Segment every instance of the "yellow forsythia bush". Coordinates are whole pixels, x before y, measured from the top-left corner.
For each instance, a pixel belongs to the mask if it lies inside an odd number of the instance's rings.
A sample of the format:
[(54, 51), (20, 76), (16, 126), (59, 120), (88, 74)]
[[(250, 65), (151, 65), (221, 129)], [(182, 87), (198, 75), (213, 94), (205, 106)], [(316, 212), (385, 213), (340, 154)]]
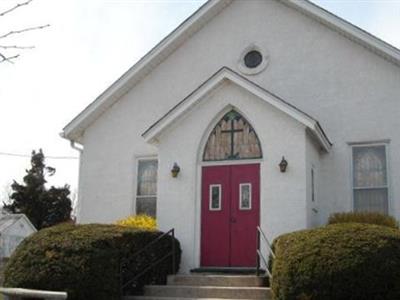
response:
[(141, 215), (130, 216), (124, 219), (117, 221), (116, 224), (119, 225), (123, 226), (136, 228), (140, 229), (154, 231), (152, 230), (157, 230), (157, 224), (156, 219), (148, 215), (143, 214), (139, 214)]

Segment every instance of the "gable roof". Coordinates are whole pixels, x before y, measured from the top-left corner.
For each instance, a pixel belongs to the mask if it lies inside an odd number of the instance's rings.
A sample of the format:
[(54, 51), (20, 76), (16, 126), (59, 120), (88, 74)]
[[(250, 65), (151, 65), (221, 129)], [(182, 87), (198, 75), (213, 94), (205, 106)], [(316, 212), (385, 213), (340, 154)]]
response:
[(217, 72), (181, 101), (170, 110), (162, 117), (147, 129), (142, 135), (148, 143), (155, 141), (160, 134), (192, 109), (203, 97), (226, 81), (233, 83), (243, 88), (289, 116), (293, 118), (308, 128), (312, 135), (316, 138), (320, 145), (325, 151), (329, 152), (332, 144), (324, 132), (318, 121), (306, 113), (281, 98), (258, 85), (230, 69), (224, 66)]
[(375, 36), (370, 33), (332, 13), (313, 3), (308, 0), (277, 0), (284, 4), (295, 9), (330, 28), (349, 39), (368, 49), (374, 53), (391, 62), (400, 67), (400, 49), (399, 49)]
[(106, 110), (116, 102), (123, 95), (154, 69), (163, 61), (175, 50), (189, 38), (198, 31), (214, 17), (234, 0), (209, 0), (152, 49), (100, 95), (79, 114), (68, 124), (63, 129), (61, 136), (70, 140), (78, 141), (84, 130)]
[[(97, 118), (117, 101), (128, 91), (154, 69), (185, 41), (198, 31), (234, 0), (211, 0), (207, 2), (157, 45), (125, 73), (99, 96), (69, 123), (63, 129), (61, 136), (72, 141), (82, 142), (81, 137), (86, 128), (92, 124)], [(325, 25), (387, 60), (400, 67), (400, 50), (374, 36), (352, 24), (329, 12), (314, 4), (307, 0), (276, 0), (300, 12)]]
[(30, 221), (26, 216), (25, 214), (5, 214), (7, 215), (2, 215), (0, 218), (0, 234), (6, 230), (8, 228), (15, 224), (18, 220), (23, 219), (28, 226), (36, 232), (37, 231), (33, 224)]

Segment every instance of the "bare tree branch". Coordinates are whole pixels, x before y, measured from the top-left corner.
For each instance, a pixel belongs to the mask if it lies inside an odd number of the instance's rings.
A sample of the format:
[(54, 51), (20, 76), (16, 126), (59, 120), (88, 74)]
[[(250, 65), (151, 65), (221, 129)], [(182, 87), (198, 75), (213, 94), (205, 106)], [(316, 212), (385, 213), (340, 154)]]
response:
[(23, 33), (29, 31), (42, 29), (50, 26), (51, 25), (47, 24), (45, 25), (44, 25), (32, 27), (27, 28), (19, 30), (13, 30), (9, 32), (6, 34), (0, 36), (0, 40), (2, 38), (5, 38), (11, 35), (16, 34)]
[(12, 12), (12, 11), (17, 9), (22, 6), (28, 5), (31, 1), (34, 1), (32, 0), (28, 0), (28, 1), (21, 3), (20, 3), (9, 9), (0, 13), (0, 16), (3, 16), (7, 14), (8, 13)]
[(10, 45), (6, 46), (2, 45), (0, 45), (0, 48), (5, 49), (32, 49), (36, 47), (34, 46), (24, 46)]
[(12, 56), (10, 56), (8, 57), (0, 53), (0, 63), (7, 62), (11, 63), (11, 64), (15, 63), (11, 60), (18, 58), (20, 56), (19, 54)]
[[(44, 25), (38, 26), (23, 28), (25, 29), (16, 30), (12, 30), (5, 34), (1, 35), (0, 34), (0, 39), (4, 39), (10, 36), (11, 36), (23, 33), (30, 31), (39, 30), (51, 26), (48, 24)], [(12, 61), (20, 56), (20, 54), (13, 54), (11, 55), (3, 53), (5, 52), (0, 52), (0, 63), (6, 62), (13, 63), (15, 63)], [(33, 1), (34, 0), (27, 0), (24, 2), (22, 2), (2, 12), (0, 12), (0, 17), (1, 17), (19, 8), (19, 7), (27, 5)], [(35, 47), (33, 46), (29, 46), (9, 45), (0, 45), (0, 49), (8, 50), (11, 49), (20, 49), (18, 50), (32, 49)]]

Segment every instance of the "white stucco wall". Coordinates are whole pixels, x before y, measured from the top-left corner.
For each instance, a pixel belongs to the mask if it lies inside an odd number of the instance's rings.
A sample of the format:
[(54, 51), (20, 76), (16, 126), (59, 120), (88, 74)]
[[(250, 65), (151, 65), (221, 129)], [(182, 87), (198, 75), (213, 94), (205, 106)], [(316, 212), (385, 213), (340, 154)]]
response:
[[(319, 192), (320, 182), (319, 178), (320, 168), (320, 161), (322, 156), (330, 155), (326, 153), (321, 151), (319, 146), (310, 134), (306, 133), (305, 138), (306, 139), (305, 146), (305, 161), (306, 195), (306, 200), (307, 206), (306, 210), (307, 214), (307, 227), (312, 228), (323, 224), (320, 216), (319, 197)], [(312, 179), (311, 170), (315, 171), (314, 172), (314, 202), (312, 199)]]
[[(400, 110), (400, 68), (394, 65), (319, 23), (276, 1), (235, 1), (170, 56), (99, 118), (85, 131), (80, 180), (80, 196), (81, 206), (79, 222), (111, 222), (133, 212), (135, 193), (135, 156), (157, 154), (157, 148), (144, 142), (141, 134), (155, 121), (224, 65), (238, 72), (237, 62), (242, 51), (250, 44), (255, 43), (269, 54), (270, 60), (267, 69), (258, 75), (246, 77), (318, 119), (334, 145), (330, 154), (322, 156), (318, 170), (318, 190), (319, 222), (323, 223), (332, 212), (352, 209), (349, 142), (362, 141), (390, 140), (389, 155), (389, 177), (391, 181), (391, 213), (400, 220), (400, 140), (398, 130)], [(293, 157), (286, 154), (290, 165), (288, 174), (276, 174), (274, 185), (283, 192), (270, 196), (277, 197), (262, 208), (262, 213), (279, 209), (294, 221), (285, 225), (276, 215), (268, 219), (272, 235), (278, 233), (284, 225), (289, 231), (294, 223), (306, 227), (304, 216), (299, 218), (299, 214), (286, 196), (286, 175), (301, 169), (292, 168)], [(173, 187), (179, 183), (187, 189), (193, 189), (194, 175), (185, 173), (193, 168), (194, 161), (185, 156), (182, 166), (182, 178), (172, 182), (168, 176), (172, 161), (165, 160), (160, 152), (159, 176), (171, 184), (171, 189), (160, 186), (160, 190), (171, 200), (176, 196)], [(285, 147), (279, 150), (299, 152), (305, 157), (305, 149), (297, 149), (296, 137), (287, 141), (284, 136), (274, 136), (275, 140), (266, 139), (264, 143), (278, 148), (293, 142), (292, 150)], [(253, 111), (245, 103), (241, 109), (248, 112), (255, 128), (263, 128), (270, 123), (267, 117), (259, 118), (259, 111)], [(271, 152), (267, 145), (264, 149), (265, 160), (271, 157), (271, 166), (279, 162), (282, 151)], [(190, 141), (181, 137), (175, 149), (180, 147), (188, 151)], [(174, 132), (184, 135), (184, 130), (191, 131), (198, 127), (199, 123), (189, 128), (177, 128)], [(203, 125), (210, 121), (211, 110), (208, 115), (201, 115)], [(303, 167), (301, 179), (304, 183), (302, 193), (306, 193), (305, 171)], [(190, 220), (187, 229), (181, 228), (186, 237), (193, 225)], [(184, 212), (188, 204), (183, 204), (173, 208)], [(272, 183), (266, 176), (266, 188)], [(161, 219), (162, 226), (167, 227), (166, 223)], [(215, 114), (220, 106), (215, 106)], [(162, 146), (168, 150), (167, 143)]]
[[(233, 106), (251, 122), (259, 137), (264, 155), (261, 164), (261, 211), (260, 222), (264, 231), (271, 239), (282, 233), (306, 227), (306, 180), (304, 175), (306, 159), (305, 154), (306, 149), (305, 130), (304, 126), (290, 117), (241, 88), (232, 83), (226, 83), (200, 102), (184, 119), (177, 122), (159, 138), (159, 166), (158, 191), (159, 195), (158, 208), (158, 220), (161, 230), (167, 230), (174, 227), (184, 250), (181, 271), (186, 272), (192, 268), (199, 266), (200, 232), (200, 208), (201, 164), (202, 150), (209, 133), (222, 116)], [(278, 166), (283, 154), (290, 164), (286, 173), (281, 173)], [(170, 170), (175, 161), (182, 169), (177, 179), (171, 177)]]

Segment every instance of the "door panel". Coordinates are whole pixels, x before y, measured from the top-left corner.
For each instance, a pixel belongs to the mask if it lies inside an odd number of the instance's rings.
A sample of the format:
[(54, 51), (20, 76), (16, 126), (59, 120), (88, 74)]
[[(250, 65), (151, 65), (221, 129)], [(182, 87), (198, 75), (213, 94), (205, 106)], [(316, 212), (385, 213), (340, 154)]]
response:
[[(230, 212), (230, 185), (229, 178), (230, 174), (228, 166), (220, 166), (216, 167), (204, 167), (202, 171), (202, 213), (201, 236), (201, 266), (229, 266), (230, 232), (229, 216)], [(214, 191), (214, 197), (218, 186), (220, 187), (220, 196), (221, 202), (218, 210), (216, 204), (212, 199)]]
[(218, 166), (203, 167), (202, 172), (202, 195), (201, 238), (201, 266), (242, 267), (248, 267), (255, 266), (256, 262), (256, 228), (259, 224), (259, 192), (260, 188), (259, 175), (259, 164), (246, 164), (248, 165)]
[(256, 229), (259, 224), (259, 165), (244, 165), (232, 166), (231, 171), (231, 217), (233, 221), (231, 224), (231, 260), (230, 265), (237, 267), (251, 267), (256, 266), (257, 233)]

